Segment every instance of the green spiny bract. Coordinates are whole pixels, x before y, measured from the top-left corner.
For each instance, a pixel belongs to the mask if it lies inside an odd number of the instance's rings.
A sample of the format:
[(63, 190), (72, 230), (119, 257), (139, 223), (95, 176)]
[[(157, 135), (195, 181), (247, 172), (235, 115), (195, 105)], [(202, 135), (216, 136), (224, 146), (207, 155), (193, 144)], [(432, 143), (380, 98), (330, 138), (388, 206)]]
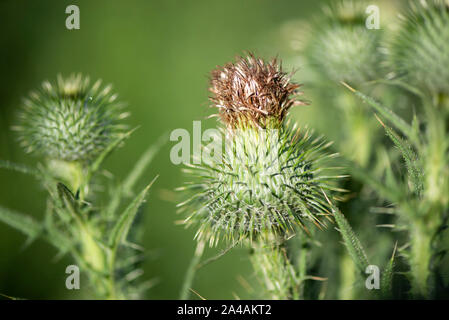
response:
[(19, 116), (19, 125), (14, 128), (20, 133), (20, 142), (27, 152), (34, 153), (52, 160), (75, 161), (89, 161), (103, 151), (109, 143), (124, 131), (119, 121), (127, 115), (121, 112), (122, 104), (117, 101), (117, 95), (111, 92), (111, 86), (101, 87), (100, 79), (91, 86), (88, 78), (79, 74), (64, 78), (58, 76), (57, 82), (53, 84), (47, 81), (43, 82), (41, 89), (30, 93), (29, 97), (24, 100), (24, 105)]
[(442, 93), (449, 94), (449, 53), (449, 10), (449, 6), (447, 2), (434, 0), (430, 1), (423, 1), (418, 4), (410, 6), (409, 11), (403, 18), (402, 27), (392, 42), (389, 48), (389, 56), (390, 62), (399, 77), (404, 76), (410, 84), (421, 89), (426, 89), (433, 93), (437, 94)]
[(327, 145), (319, 139), (314, 140), (308, 132), (302, 132), (285, 121), (286, 109), (295, 104), (305, 104), (295, 99), (299, 85), (291, 83), (275, 59), (270, 64), (251, 55), (246, 58), (241, 58), (234, 64), (229, 64), (212, 72), (211, 90), (214, 94), (211, 100), (219, 110), (220, 115), (227, 127), (220, 129), (224, 140), (224, 150), (221, 157), (214, 157), (206, 163), (191, 166), (186, 171), (196, 178), (184, 189), (190, 189), (195, 195), (179, 206), (193, 210), (184, 223), (198, 225), (197, 239), (210, 241), (211, 246), (223, 238), (230, 241), (261, 238), (270, 239), (291, 234), (299, 226), (307, 229), (306, 224), (311, 222), (320, 227), (324, 225), (323, 217), (327, 217), (331, 213), (322, 191), (331, 189), (322, 161), (328, 158), (322, 151)]
[(379, 49), (381, 39), (379, 30), (375, 30), (367, 29), (365, 22), (366, 18), (364, 1), (343, 1), (330, 7), (325, 7), (326, 18), (319, 20), (313, 30), (314, 35), (311, 39), (306, 51), (307, 59), (324, 77), (334, 81), (346, 81), (350, 83), (357, 83), (369, 81), (378, 78), (380, 74), (380, 69), (381, 55)]

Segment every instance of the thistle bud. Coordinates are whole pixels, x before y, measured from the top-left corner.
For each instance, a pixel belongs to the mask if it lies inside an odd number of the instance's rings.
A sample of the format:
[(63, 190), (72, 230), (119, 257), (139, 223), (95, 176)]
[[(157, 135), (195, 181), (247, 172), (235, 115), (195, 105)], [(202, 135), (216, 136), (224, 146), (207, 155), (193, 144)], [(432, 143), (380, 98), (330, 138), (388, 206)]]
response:
[(306, 51), (307, 59), (311, 65), (327, 78), (335, 82), (344, 81), (351, 83), (359, 83), (377, 79), (380, 75), (381, 55), (379, 50), (381, 38), (380, 30), (375, 30), (367, 29), (366, 25), (366, 17), (365, 10), (368, 4), (364, 1), (345, 0), (324, 8), (325, 18), (319, 21), (313, 28), (314, 35), (311, 39)]
[(449, 95), (449, 9), (449, 1), (430, 0), (432, 1), (422, 1), (418, 3), (410, 5), (408, 14), (402, 17), (403, 20), (401, 28), (389, 47), (389, 57), (391, 66), (399, 77), (405, 77), (410, 84), (421, 89), (426, 89), (436, 94), (443, 93)]
[(211, 82), (212, 102), (224, 124), (222, 131), (226, 143), (221, 159), (215, 159), (210, 163), (193, 166), (187, 172), (198, 178), (185, 187), (195, 193), (193, 197), (179, 206), (189, 209), (191, 215), (184, 221), (188, 225), (194, 224), (198, 226), (197, 238), (210, 241), (211, 245), (217, 243), (221, 237), (231, 241), (245, 239), (270, 238), (288, 235), (299, 227), (307, 228), (307, 224), (312, 223), (320, 227), (324, 225), (323, 217), (329, 216), (328, 206), (322, 191), (332, 189), (323, 173), (322, 163), (327, 158), (321, 151), (327, 145), (318, 139), (312, 139), (309, 131), (302, 132), (285, 119), (290, 106), (306, 104), (298, 99), (300, 84), (292, 83), (276, 59), (268, 63), (251, 55), (213, 70)]
[(46, 157), (50, 160), (75, 161), (84, 162), (92, 159), (104, 150), (109, 143), (124, 129), (119, 121), (127, 115), (121, 112), (122, 104), (117, 101), (117, 95), (112, 93), (111, 86), (101, 87), (100, 79), (91, 86), (88, 78), (79, 74), (64, 78), (58, 76), (57, 83), (43, 82), (40, 90), (32, 92), (24, 101), (24, 105), (19, 116), (19, 123), (15, 128), (20, 134), (19, 138), (21, 144), (27, 152)]

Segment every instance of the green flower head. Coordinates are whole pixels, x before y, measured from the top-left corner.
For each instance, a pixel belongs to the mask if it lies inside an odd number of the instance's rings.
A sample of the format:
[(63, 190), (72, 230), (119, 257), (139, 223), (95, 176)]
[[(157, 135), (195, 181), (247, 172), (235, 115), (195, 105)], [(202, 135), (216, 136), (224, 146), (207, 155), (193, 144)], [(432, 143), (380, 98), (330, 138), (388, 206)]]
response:
[(377, 79), (381, 74), (380, 69), (382, 55), (380, 49), (381, 34), (379, 30), (366, 29), (366, 17), (365, 10), (368, 4), (364, 1), (351, 1), (345, 0), (324, 8), (326, 14), (324, 19), (320, 19), (313, 28), (313, 35), (305, 51), (308, 62), (321, 74), (325, 77), (335, 82), (344, 81), (351, 83), (359, 83)]
[(30, 93), (28, 98), (24, 99), (24, 104), (19, 116), (19, 123), (14, 129), (19, 132), (20, 142), (27, 152), (42, 156), (52, 160), (77, 161), (89, 161), (103, 151), (106, 147), (117, 135), (123, 131), (124, 127), (119, 121), (128, 115), (122, 112), (123, 105), (117, 101), (117, 95), (111, 92), (111, 86), (102, 87), (100, 79), (91, 86), (88, 78), (79, 74), (64, 78), (59, 75), (55, 84), (45, 81), (39, 90)]
[(422, 1), (418, 4), (410, 4), (409, 13), (402, 17), (402, 24), (401, 28), (389, 47), (389, 55), (391, 68), (393, 69), (398, 77), (404, 77), (408, 83), (421, 89), (426, 89), (435, 94), (444, 93), (449, 96), (449, 2), (445, 1), (432, 0), (430, 1)]

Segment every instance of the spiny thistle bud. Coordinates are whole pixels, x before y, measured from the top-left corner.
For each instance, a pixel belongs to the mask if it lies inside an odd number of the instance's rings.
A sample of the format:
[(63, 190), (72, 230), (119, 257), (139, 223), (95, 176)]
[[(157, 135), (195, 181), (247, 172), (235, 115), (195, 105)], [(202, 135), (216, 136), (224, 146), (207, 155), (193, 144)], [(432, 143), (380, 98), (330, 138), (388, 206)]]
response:
[(380, 69), (381, 55), (379, 50), (381, 37), (380, 30), (375, 30), (367, 29), (366, 25), (366, 17), (365, 10), (367, 6), (364, 1), (341, 1), (334, 5), (324, 8), (326, 18), (321, 20), (311, 29), (314, 34), (305, 52), (311, 65), (327, 78), (335, 82), (344, 81), (351, 83), (359, 83), (369, 81), (377, 78), (380, 74)]
[(331, 213), (322, 191), (334, 189), (328, 182), (329, 176), (324, 176), (325, 168), (320, 166), (328, 157), (321, 152), (328, 145), (318, 139), (313, 140), (308, 132), (302, 132), (285, 120), (287, 110), (292, 106), (305, 103), (296, 100), (298, 84), (291, 83), (275, 59), (269, 63), (249, 55), (212, 72), (211, 90), (214, 95), (210, 98), (226, 126), (220, 129), (225, 139), (223, 155), (218, 159), (215, 157), (208, 163), (193, 165), (186, 171), (197, 178), (184, 188), (194, 192), (193, 197), (179, 205), (191, 213), (184, 223), (199, 225), (197, 239), (209, 240), (211, 245), (215, 244), (223, 237), (230, 241), (261, 238), (268, 239), (279, 236), (283, 237), (293, 232), (299, 227), (305, 227), (310, 222), (320, 227), (324, 225), (323, 217), (327, 217)]
[(77, 161), (89, 161), (100, 153), (124, 129), (119, 120), (123, 118), (128, 114), (121, 112), (123, 105), (117, 101), (117, 95), (111, 92), (111, 86), (101, 87), (100, 79), (91, 86), (88, 78), (79, 74), (64, 78), (58, 75), (57, 82), (53, 84), (47, 81), (43, 82), (41, 89), (30, 93), (29, 97), (24, 100), (24, 105), (19, 116), (19, 123), (15, 128), (20, 134), (20, 142), (27, 152), (43, 156), (52, 160)]
[(422, 1), (418, 4), (411, 4), (408, 14), (404, 15), (401, 29), (390, 45), (390, 63), (399, 77), (404, 76), (410, 84), (422, 89), (427, 89), (436, 94), (441, 93), (449, 94), (449, 1), (443, 1), (433, 0), (431, 1)]

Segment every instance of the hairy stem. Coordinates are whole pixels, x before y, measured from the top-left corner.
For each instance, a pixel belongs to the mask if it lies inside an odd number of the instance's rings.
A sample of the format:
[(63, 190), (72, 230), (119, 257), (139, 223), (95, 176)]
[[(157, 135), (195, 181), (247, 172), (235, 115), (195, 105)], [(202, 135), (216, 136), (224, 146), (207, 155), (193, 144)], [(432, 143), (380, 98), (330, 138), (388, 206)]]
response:
[(412, 229), (410, 234), (411, 244), (411, 252), (410, 259), (412, 278), (412, 287), (413, 293), (416, 297), (427, 298), (429, 292), (427, 283), (430, 274), (431, 244), (432, 234), (421, 225), (415, 225)]
[(339, 291), (339, 299), (344, 300), (349, 300), (354, 299), (354, 292), (353, 287), (356, 280), (356, 276), (358, 272), (354, 263), (349, 254), (345, 252), (342, 257), (340, 261), (340, 275), (341, 279)]
[(268, 246), (262, 243), (254, 243), (253, 247), (254, 251), (251, 256), (251, 260), (254, 268), (266, 291), (267, 296), (264, 298), (275, 300), (299, 299), (297, 287), (299, 283), (296, 273), (285, 248), (281, 245)]
[(190, 291), (195, 275), (198, 266), (204, 251), (205, 246), (205, 242), (203, 241), (198, 241), (196, 249), (194, 253), (194, 255), (189, 265), (181, 290), (180, 294), (180, 298), (181, 300), (185, 300), (189, 298)]

